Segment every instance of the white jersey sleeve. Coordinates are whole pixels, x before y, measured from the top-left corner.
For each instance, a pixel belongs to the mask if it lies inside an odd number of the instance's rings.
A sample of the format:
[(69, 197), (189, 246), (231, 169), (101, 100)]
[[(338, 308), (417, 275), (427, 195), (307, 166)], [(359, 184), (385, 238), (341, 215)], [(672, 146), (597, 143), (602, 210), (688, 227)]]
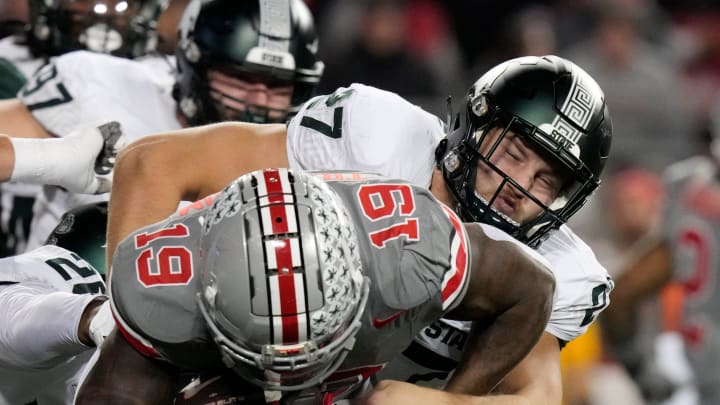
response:
[(105, 292), (105, 285), (99, 273), (76, 254), (56, 246), (45, 246), (34, 251), (0, 260), (0, 369), (38, 370), (50, 368), (87, 349), (77, 338), (78, 323), (86, 306)]
[(65, 136), (80, 124), (95, 125), (114, 120), (120, 122), (129, 140), (153, 133), (181, 128), (175, 116), (175, 103), (171, 96), (174, 78), (168, 69), (155, 68), (150, 64), (112, 56), (84, 51), (76, 51), (55, 58), (36, 73), (19, 93), (19, 97), (33, 115), (48, 131), (57, 136)]
[(568, 227), (564, 225), (539, 246), (538, 251), (550, 264), (550, 268), (556, 279), (556, 288), (551, 317), (545, 331), (564, 341), (569, 342), (582, 335), (596, 318), (598, 314), (610, 304), (609, 294), (615, 285), (606, 270), (598, 261), (590, 248)]
[(381, 174), (386, 177), (402, 179), (423, 187), (428, 187), (435, 162), (434, 155), (435, 148), (444, 135), (444, 127), (440, 119), (410, 103), (394, 93), (356, 83), (346, 88), (340, 88), (331, 94), (316, 97), (308, 101), (288, 124), (287, 141), (288, 158), (291, 168), (305, 170), (350, 170)]
[(52, 291), (60, 291), (78, 294), (96, 294), (105, 292), (105, 284), (100, 274), (88, 263), (73, 252), (54, 245), (46, 245), (32, 251), (19, 255), (0, 259), (0, 284), (22, 283), (28, 285), (32, 285)]

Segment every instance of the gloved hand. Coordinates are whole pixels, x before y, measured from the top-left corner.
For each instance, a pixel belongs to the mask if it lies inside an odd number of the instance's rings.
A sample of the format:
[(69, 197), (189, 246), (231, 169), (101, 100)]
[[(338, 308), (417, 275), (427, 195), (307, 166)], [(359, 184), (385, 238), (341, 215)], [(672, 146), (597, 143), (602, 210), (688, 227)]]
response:
[(78, 154), (78, 161), (81, 165), (81, 173), (75, 178), (65, 178), (65, 184), (59, 184), (70, 191), (88, 194), (100, 194), (110, 191), (112, 184), (112, 174), (117, 154), (127, 143), (127, 139), (123, 134), (119, 123), (114, 121), (95, 127), (78, 129), (63, 139), (70, 143)]

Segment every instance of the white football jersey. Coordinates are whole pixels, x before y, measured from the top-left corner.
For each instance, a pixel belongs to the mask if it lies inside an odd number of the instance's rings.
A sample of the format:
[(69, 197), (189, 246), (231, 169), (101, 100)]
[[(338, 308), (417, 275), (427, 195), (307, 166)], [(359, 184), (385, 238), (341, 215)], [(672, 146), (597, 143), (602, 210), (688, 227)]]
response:
[[(360, 84), (353, 84), (347, 88), (341, 88), (329, 95), (316, 97), (306, 103), (288, 125), (287, 148), (290, 165), (293, 169), (316, 170), (336, 169), (370, 171), (392, 178), (403, 179), (425, 187), (429, 186), (435, 162), (434, 153), (438, 142), (445, 136), (443, 123), (433, 115), (408, 102), (395, 94)], [(538, 248), (538, 252), (549, 262), (557, 283), (551, 317), (545, 331), (564, 341), (570, 341), (583, 334), (601, 311), (609, 304), (609, 293), (614, 286), (606, 270), (597, 260), (591, 249), (565, 224)], [(395, 359), (380, 373), (380, 377), (404, 380), (416, 383), (429, 382), (434, 386), (441, 384), (455, 367), (464, 347), (470, 324), (455, 321), (441, 320), (426, 328), (416, 336), (415, 341), (405, 352), (408, 357)]]
[[(65, 136), (81, 124), (100, 124), (112, 120), (119, 121), (129, 141), (155, 133), (175, 130), (181, 128), (176, 116), (176, 104), (171, 95), (174, 82), (171, 63), (154, 63), (150, 61), (137, 61), (84, 51), (76, 51), (55, 58), (53, 62), (43, 67), (20, 93), (20, 98), (45, 129), (57, 136)], [(63, 213), (80, 205), (108, 199), (108, 195), (92, 196), (69, 193), (57, 187), (47, 185), (39, 195), (34, 207), (34, 217), (27, 249), (31, 250), (42, 244), (58, 222)]]
[(306, 170), (349, 170), (376, 173), (393, 178), (405, 180), (429, 188), (433, 168), (435, 147), (444, 136), (443, 124), (437, 117), (410, 103), (394, 93), (356, 83), (347, 88), (341, 88), (329, 95), (316, 97), (305, 103), (299, 112), (289, 123), (287, 134), (288, 159), (291, 168)]
[[(58, 292), (76, 294), (78, 299), (71, 302), (73, 309), (61, 308), (47, 312), (47, 318), (43, 320), (44, 313), (35, 312), (32, 321), (50, 328), (61, 324), (71, 328), (71, 333), (76, 333), (78, 319), (74, 319), (92, 299), (105, 291), (105, 285), (100, 275), (85, 261), (73, 253), (56, 246), (44, 246), (31, 252), (16, 256), (0, 259), (0, 326), (13, 321), (15, 315), (23, 311), (29, 297)], [(71, 403), (82, 369), (92, 354), (92, 348), (78, 354), (40, 360), (29, 358), (27, 353), (37, 350), (20, 346), (37, 344), (43, 347), (44, 336), (38, 336), (37, 341), (24, 340), (20, 342), (6, 333), (12, 328), (2, 327), (0, 331), (0, 404), (24, 404), (36, 400), (38, 404), (64, 404)]]

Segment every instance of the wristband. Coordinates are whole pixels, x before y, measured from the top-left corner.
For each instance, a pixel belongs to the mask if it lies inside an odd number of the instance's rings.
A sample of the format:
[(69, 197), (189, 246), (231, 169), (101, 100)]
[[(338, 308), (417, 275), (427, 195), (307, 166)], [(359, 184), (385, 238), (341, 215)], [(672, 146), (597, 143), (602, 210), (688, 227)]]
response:
[(63, 164), (69, 156), (69, 152), (59, 139), (33, 138), (15, 138), (11, 137), (10, 140), (13, 146), (14, 152), (14, 165), (10, 180), (11, 181), (35, 184), (47, 184), (58, 185), (58, 179), (63, 178), (63, 166), (68, 166)]

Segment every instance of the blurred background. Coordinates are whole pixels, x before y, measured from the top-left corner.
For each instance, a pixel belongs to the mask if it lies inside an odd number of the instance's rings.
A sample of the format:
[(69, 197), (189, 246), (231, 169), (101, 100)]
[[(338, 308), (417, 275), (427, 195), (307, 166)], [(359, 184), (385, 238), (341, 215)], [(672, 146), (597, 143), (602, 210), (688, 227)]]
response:
[[(439, 116), (446, 117), (446, 98), (451, 95), (456, 109), (461, 107), (466, 90), (485, 70), (506, 59), (522, 55), (556, 54), (574, 60), (597, 80), (605, 92), (615, 128), (611, 158), (601, 188), (594, 199), (570, 224), (593, 248), (601, 261), (615, 277), (622, 259), (642, 236), (659, 225), (664, 191), (659, 175), (668, 164), (708, 150), (708, 115), (720, 94), (720, 0), (553, 0), (541, 1), (435, 0), (306, 0), (315, 16), (319, 33), (321, 58), (327, 66), (319, 89), (320, 93), (358, 82), (393, 91)], [(569, 344), (563, 351), (565, 405), (644, 404), (637, 389), (604, 348), (596, 324), (586, 335)], [(682, 297), (669, 286), (665, 293), (647, 303), (644, 326), (651, 345), (660, 332), (678, 329), (676, 316)], [(0, 0), (0, 37), (21, 31), (28, 14), (27, 0)], [(685, 405), (693, 405), (692, 396), (664, 402)], [(184, 5), (185, 1), (170, 2)]]

